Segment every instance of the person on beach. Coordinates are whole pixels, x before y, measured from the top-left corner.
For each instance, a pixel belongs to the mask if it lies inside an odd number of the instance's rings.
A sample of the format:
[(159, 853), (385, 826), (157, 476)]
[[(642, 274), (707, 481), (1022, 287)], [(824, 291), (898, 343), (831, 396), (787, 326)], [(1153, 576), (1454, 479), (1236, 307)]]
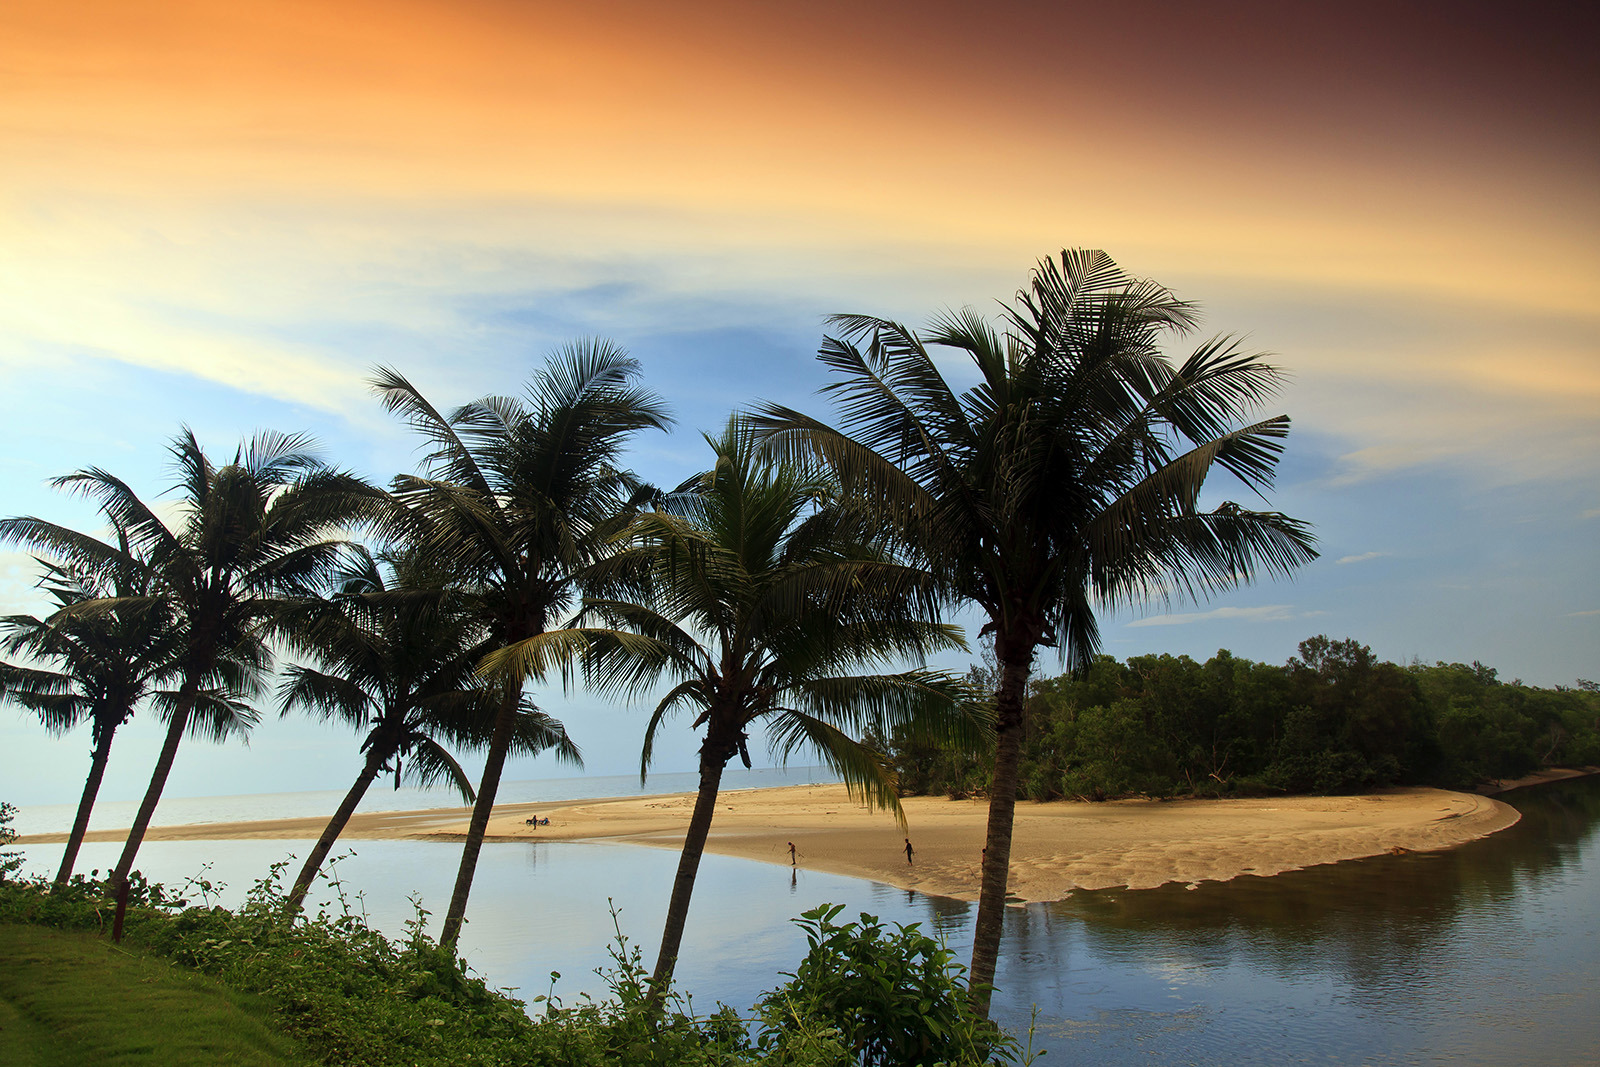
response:
[(788, 850), (790, 854), (791, 862), (791, 866), (796, 866), (796, 847), (792, 841), (788, 843)]
[(905, 838), (905, 851), (908, 865), (912, 865), (913, 862), (914, 850), (909, 838)]

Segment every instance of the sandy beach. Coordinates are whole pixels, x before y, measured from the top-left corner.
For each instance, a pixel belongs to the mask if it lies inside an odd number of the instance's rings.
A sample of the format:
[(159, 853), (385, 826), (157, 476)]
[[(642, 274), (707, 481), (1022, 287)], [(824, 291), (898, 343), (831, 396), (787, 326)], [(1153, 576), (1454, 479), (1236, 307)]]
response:
[[(1519, 819), (1516, 810), (1487, 796), (1409, 787), (1365, 796), (1206, 800), (1018, 803), (1015, 825), (1010, 891), (1017, 901), (1061, 900), (1074, 889), (1137, 888), (1278, 873), (1314, 865), (1396, 852), (1446, 849), (1509, 827)], [(787, 866), (789, 841), (795, 843), (799, 866), (975, 901), (987, 813), (985, 801), (912, 796), (903, 802), (915, 861), (906, 862), (903, 833), (890, 814), (855, 805), (840, 784), (727, 791), (720, 797), (707, 851)], [(489, 828), (490, 839), (605, 840), (679, 849), (694, 801), (691, 794), (497, 806)], [(459, 809), (357, 814), (342, 835), (346, 839), (452, 839), (464, 835), (470, 811)], [(146, 840), (315, 839), (325, 826), (325, 818), (152, 827)], [(95, 831), (88, 840), (121, 840), (125, 832)], [(20, 843), (61, 842), (64, 834), (40, 834)], [(524, 822), (536, 813), (550, 823), (536, 828)]]

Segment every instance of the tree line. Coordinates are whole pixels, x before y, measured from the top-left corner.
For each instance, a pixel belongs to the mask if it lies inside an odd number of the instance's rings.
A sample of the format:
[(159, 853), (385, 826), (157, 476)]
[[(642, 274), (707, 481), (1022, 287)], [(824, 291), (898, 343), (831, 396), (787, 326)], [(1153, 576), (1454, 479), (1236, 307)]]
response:
[[(217, 464), (186, 429), (172, 443), (177, 518), (171, 523), (110, 471), (90, 467), (55, 480), (99, 505), (107, 532), (100, 538), (27, 515), (0, 521), (0, 539), (35, 553), (54, 612), (0, 623), (4, 695), (56, 731), (91, 723), (91, 769), (57, 882), (68, 879), (116, 728), (141, 707), (167, 722), (166, 738), (111, 883), (125, 884), (183, 738), (243, 733), (275, 692), (277, 706), (345, 720), (362, 733), (359, 776), (294, 883), (285, 908), (293, 915), (346, 818), (379, 775), (452, 783), (475, 805), (440, 943), (454, 949), (506, 756), (516, 749), (579, 757), (561, 725), (538, 712), (525, 688), (580, 681), (609, 696), (657, 698), (642, 734), (641, 772), (667, 719), (683, 713), (701, 733), (700, 785), (651, 985), (668, 985), (724, 766), (736, 756), (749, 765), (748, 730), (763, 721), (779, 755), (812, 747), (857, 796), (899, 812), (895, 767), (863, 737), (897, 737), (988, 756), (990, 818), (969, 987), (975, 1010), (986, 1016), (1006, 892), (1013, 809), (1025, 764), (1027, 679), (1042, 648), (1086, 678), (1099, 670), (1097, 608), (1175, 597), (1201, 598), (1262, 577), (1282, 576), (1317, 557), (1306, 523), (1207, 494), (1207, 477), (1220, 471), (1260, 500), (1270, 490), (1290, 420), (1254, 414), (1279, 385), (1279, 370), (1225, 336), (1204, 341), (1176, 362), (1161, 346), (1196, 329), (1198, 310), (1156, 283), (1128, 275), (1102, 252), (1070, 250), (1041, 262), (996, 324), (970, 310), (947, 313), (921, 330), (869, 315), (835, 315), (819, 351), (838, 423), (762, 402), (710, 436), (707, 468), (671, 489), (645, 485), (621, 464), (629, 441), (672, 423), (663, 401), (640, 386), (640, 364), (603, 340), (574, 343), (553, 354), (516, 397), (489, 396), (443, 411), (392, 368), (374, 373), (376, 397), (426, 442), (421, 468), (381, 487), (324, 462), (306, 437), (262, 432)], [(945, 617), (972, 604), (987, 618), (977, 639), (997, 665), (982, 690), (944, 672), (893, 667), (968, 645)], [(939, 366), (954, 356), (977, 383), (955, 390)], [(474, 782), (451, 752), (481, 751), (485, 767)]]
[[(1499, 679), (1496, 669), (1481, 664), (1381, 662), (1364, 644), (1320, 635), (1299, 643), (1298, 655), (1283, 665), (1257, 663), (1222, 650), (1202, 664), (1186, 656), (1098, 657), (1086, 671), (1031, 681), (1025, 708), (1018, 796), (1034, 800), (1359, 792), (1398, 784), (1469, 788), (1496, 780), (1515, 779), (1549, 766), (1582, 767), (1600, 764), (1600, 685), (1581, 678), (1574, 687), (1541, 688)], [(903, 792), (963, 796), (987, 793), (993, 787), (983, 753), (924, 743), (899, 731), (871, 741), (890, 759)], [(976, 667), (974, 682), (979, 685), (993, 670)]]

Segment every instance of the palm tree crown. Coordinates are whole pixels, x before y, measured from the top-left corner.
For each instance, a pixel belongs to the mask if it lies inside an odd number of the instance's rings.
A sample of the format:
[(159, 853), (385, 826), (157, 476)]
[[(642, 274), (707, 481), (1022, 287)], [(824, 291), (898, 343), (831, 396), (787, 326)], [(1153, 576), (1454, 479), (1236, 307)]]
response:
[(816, 468), (761, 459), (750, 430), (735, 418), (720, 438), (706, 437), (716, 455), (715, 466), (665, 498), (659, 510), (641, 514), (627, 530), (620, 550), (594, 569), (595, 584), (612, 595), (587, 599), (584, 616), (602, 619), (617, 631), (595, 639), (586, 657), (586, 675), (601, 692), (637, 695), (668, 681), (675, 683), (655, 708), (646, 731), (640, 773), (648, 769), (657, 732), (669, 714), (688, 707), (703, 728), (700, 792), (685, 844), (653, 986), (663, 991), (677, 957), (692, 888), (724, 767), (735, 754), (748, 766), (747, 731), (762, 719), (781, 758), (803, 745), (814, 748), (854, 792), (899, 812), (893, 775), (878, 754), (853, 739), (872, 728), (885, 735), (897, 725), (942, 735), (981, 735), (981, 724), (957, 698), (962, 690), (951, 678), (921, 668), (894, 674), (859, 673), (888, 661), (964, 647), (957, 630), (928, 620), (937, 593), (929, 576), (890, 557), (861, 511), (840, 498), (836, 483)]
[[(6, 698), (34, 712), (50, 733), (61, 734), (87, 720), (91, 729), (91, 765), (55, 882), (63, 885), (70, 876), (89, 821), (116, 732), (159, 683), (173, 674), (181, 637), (159, 599), (149, 597), (152, 575), (146, 563), (132, 554), (121, 531), (115, 546), (30, 517), (0, 521), (0, 540), (11, 540), (24, 530), (76, 545), (76, 566), (39, 560), (45, 572), (39, 583), (58, 608), (45, 619), (20, 614), (0, 619), (1, 647), (7, 655), (24, 657), (25, 663), (0, 663), (0, 690)], [(88, 612), (76, 610), (81, 604), (116, 600), (116, 609)]]
[[(482, 627), (462, 605), (460, 593), (445, 585), (443, 572), (413, 552), (374, 559), (365, 548), (354, 546), (348, 562), (329, 579), (335, 593), (329, 600), (310, 601), (290, 617), (285, 628), (292, 647), (319, 662), (322, 670), (296, 663), (287, 667), (278, 693), (284, 713), (301, 708), (326, 719), (337, 718), (366, 733), (360, 747), (366, 758), (361, 773), (307, 859), (292, 888), (285, 908), (297, 911), (320, 865), (378, 774), (393, 773), (396, 789), (405, 777), (422, 786), (448, 782), (470, 804), (477, 798), (469, 778), (444, 745), (479, 749), (489, 742), (498, 706), (498, 693), (482, 684), (474, 672), (485, 650)], [(518, 711), (511, 751), (532, 754), (554, 748), (559, 759), (581, 766), (579, 754), (562, 726), (524, 699)]]
[[(153, 578), (150, 596), (159, 599), (183, 640), (175, 655), (178, 690), (172, 698), (166, 740), (112, 880), (125, 881), (162, 791), (182, 736), (190, 730), (195, 709), (214, 706), (217, 693), (225, 709), (257, 695), (271, 660), (266, 638), (285, 594), (312, 594), (324, 570), (337, 560), (343, 541), (334, 536), (352, 523), (372, 518), (385, 499), (382, 493), (352, 475), (323, 466), (304, 436), (261, 432), (237, 450), (231, 463), (217, 467), (207, 458), (191, 431), (185, 429), (171, 445), (182, 495), (178, 525), (173, 529), (121, 480), (97, 467), (57, 478), (55, 484), (93, 498), (134, 555), (147, 561)], [(71, 565), (91, 562), (96, 555), (90, 540), (42, 523), (12, 529), (14, 540), (52, 551)], [(149, 604), (149, 597), (86, 601), (70, 609), (79, 615)]]
[(619, 465), (622, 449), (635, 433), (648, 428), (666, 429), (670, 420), (659, 398), (634, 386), (640, 365), (606, 342), (588, 340), (560, 349), (528, 384), (525, 403), (508, 397), (486, 397), (443, 415), (405, 379), (391, 370), (379, 370), (373, 385), (386, 407), (401, 416), (433, 446), (425, 458), (426, 475), (395, 478), (392, 493), (400, 505), (389, 531), (396, 542), (409, 544), (450, 566), (453, 578), (485, 629), (490, 649), (480, 669), (500, 687), (501, 704), (452, 899), (439, 939), (448, 948), (458, 939), (477, 859), (512, 734), (522, 683), (566, 662), (585, 642), (583, 635), (558, 627), (575, 603), (578, 575), (603, 550), (608, 536), (647, 495)]
[[(841, 377), (826, 388), (842, 407), (838, 429), (776, 404), (764, 408), (758, 421), (780, 452), (819, 456), (937, 571), (953, 599), (976, 603), (988, 617), (1001, 677), (996, 699), (996, 771), (972, 973), (975, 1001), (986, 1012), (1005, 893), (1022, 697), (1036, 648), (1054, 645), (1072, 669), (1088, 666), (1101, 645), (1094, 608), (1209, 595), (1264, 575), (1281, 575), (1316, 557), (1308, 527), (1277, 512), (1250, 510), (1230, 501), (1202, 504), (1207, 475), (1220, 466), (1258, 495), (1269, 489), (1290, 421), (1284, 415), (1243, 424), (1242, 416), (1275, 392), (1280, 372), (1226, 337), (1205, 342), (1176, 367), (1160, 352), (1161, 341), (1194, 328), (1197, 310), (1157, 284), (1128, 276), (1103, 252), (1070, 251), (1041, 263), (998, 329), (970, 310), (944, 315), (921, 334), (893, 321), (859, 315), (838, 316), (818, 356)], [(934, 345), (965, 352), (979, 375), (977, 385), (957, 394), (934, 363)]]

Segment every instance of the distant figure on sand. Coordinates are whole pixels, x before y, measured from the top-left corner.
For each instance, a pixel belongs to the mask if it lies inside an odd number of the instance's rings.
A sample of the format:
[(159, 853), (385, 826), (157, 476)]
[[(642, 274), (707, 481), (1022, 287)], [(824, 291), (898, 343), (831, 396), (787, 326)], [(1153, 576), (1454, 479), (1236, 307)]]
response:
[(792, 867), (796, 865), (796, 847), (792, 841), (788, 843), (788, 850), (790, 854), (791, 862)]
[(905, 838), (905, 851), (908, 865), (912, 865), (913, 860), (914, 850), (909, 838)]

